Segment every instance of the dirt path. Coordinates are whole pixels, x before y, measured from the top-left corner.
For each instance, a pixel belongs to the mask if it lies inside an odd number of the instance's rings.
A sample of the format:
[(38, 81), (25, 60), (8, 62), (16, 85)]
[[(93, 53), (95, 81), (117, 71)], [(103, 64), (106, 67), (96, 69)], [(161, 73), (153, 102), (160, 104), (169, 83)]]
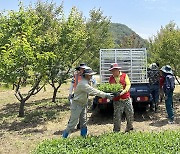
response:
[[(17, 103), (0, 103), (0, 116), (1, 120), (0, 135), (0, 154), (25, 154), (30, 153), (30, 151), (34, 149), (37, 145), (39, 143), (45, 139), (60, 138), (62, 131), (65, 127), (68, 121), (69, 116), (69, 112), (68, 107), (64, 106), (56, 106), (57, 108), (61, 108), (61, 110), (58, 110), (60, 113), (58, 117), (44, 121), (37, 121), (42, 117), (40, 117), (31, 123), (24, 123), (16, 116), (11, 113), (18, 113), (13, 110), (17, 110)], [(175, 101), (175, 107), (176, 124), (171, 125), (167, 124), (166, 114), (165, 107), (164, 103), (160, 104), (160, 108), (157, 113), (149, 112), (150, 111), (142, 112), (135, 112), (135, 118), (134, 125), (135, 131), (161, 131), (171, 129), (171, 130), (180, 129), (180, 104), (179, 99), (180, 93), (179, 88), (176, 92)], [(111, 112), (100, 113), (97, 109), (93, 111), (89, 109), (88, 116), (88, 135), (99, 135), (106, 132), (112, 132), (113, 124), (113, 120), (112, 122), (113, 117)], [(9, 96), (14, 92), (9, 91), (7, 92), (1, 92), (0, 97), (4, 100), (10, 101), (15, 98)], [(47, 90), (45, 95), (45, 93), (40, 94), (28, 102), (30, 103), (34, 100), (38, 99), (47, 98), (48, 99), (51, 94), (51, 90)], [(79, 136), (79, 131), (75, 130), (70, 137)], [(124, 120), (122, 123), (122, 131), (124, 131), (126, 123)], [(34, 108), (28, 108), (26, 112), (32, 112)], [(61, 93), (59, 97), (66, 95)], [(7, 113), (7, 105), (8, 105), (9, 109)]]

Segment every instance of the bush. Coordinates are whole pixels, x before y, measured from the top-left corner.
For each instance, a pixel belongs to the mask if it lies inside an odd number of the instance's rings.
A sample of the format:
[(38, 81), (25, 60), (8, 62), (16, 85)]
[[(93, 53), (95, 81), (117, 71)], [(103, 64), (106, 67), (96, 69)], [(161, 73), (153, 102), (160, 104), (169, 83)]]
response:
[(40, 144), (34, 152), (36, 154), (58, 154), (62, 153), (67, 154), (67, 153), (72, 154), (93, 154), (98, 153), (105, 154), (109, 153), (110, 154), (118, 153), (122, 154), (129, 153), (162, 153), (175, 154), (180, 152), (179, 148), (180, 144), (179, 140), (180, 132), (178, 131), (164, 131), (166, 132), (154, 133), (146, 133), (138, 132), (122, 134), (120, 133), (114, 133), (106, 134), (99, 136), (92, 136), (85, 138), (80, 137), (64, 139), (60, 139), (46, 140), (41, 144)]

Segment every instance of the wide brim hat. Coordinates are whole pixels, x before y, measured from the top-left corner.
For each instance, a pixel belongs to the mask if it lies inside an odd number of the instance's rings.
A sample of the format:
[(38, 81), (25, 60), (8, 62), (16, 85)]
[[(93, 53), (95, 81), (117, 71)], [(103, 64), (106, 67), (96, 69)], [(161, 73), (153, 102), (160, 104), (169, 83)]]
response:
[(120, 65), (119, 67), (117, 63), (112, 63), (114, 64), (111, 64), (109, 71), (113, 70), (114, 69), (121, 69)]
[(86, 69), (85, 68), (88, 66), (84, 63), (82, 63), (74, 69), (79, 70), (80, 70), (80, 68)]
[(168, 65), (164, 66), (161, 68), (161, 71), (168, 74), (172, 74), (173, 76), (173, 73), (172, 68)]
[(86, 67), (83, 73), (83, 75), (94, 75), (98, 72), (94, 72), (90, 67)]
[(156, 63), (151, 63), (153, 64), (150, 64), (149, 68), (152, 70), (158, 70), (158, 67)]

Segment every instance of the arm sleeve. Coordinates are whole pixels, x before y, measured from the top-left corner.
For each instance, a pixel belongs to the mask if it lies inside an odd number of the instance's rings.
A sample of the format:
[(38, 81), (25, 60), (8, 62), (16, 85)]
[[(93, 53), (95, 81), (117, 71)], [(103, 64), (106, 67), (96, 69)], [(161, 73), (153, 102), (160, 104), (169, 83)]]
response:
[(128, 75), (126, 74), (125, 80), (126, 86), (124, 90), (127, 92), (128, 92), (131, 86), (131, 85)]
[(72, 78), (72, 80), (70, 84), (69, 90), (69, 94), (72, 94), (73, 90), (74, 87), (73, 87), (75, 80), (74, 82), (74, 78)]
[(88, 84), (84, 84), (86, 85), (82, 85), (81, 88), (82, 90), (86, 92), (90, 95), (102, 97), (104, 97), (102, 98), (106, 97), (106, 93), (101, 91), (94, 88)]

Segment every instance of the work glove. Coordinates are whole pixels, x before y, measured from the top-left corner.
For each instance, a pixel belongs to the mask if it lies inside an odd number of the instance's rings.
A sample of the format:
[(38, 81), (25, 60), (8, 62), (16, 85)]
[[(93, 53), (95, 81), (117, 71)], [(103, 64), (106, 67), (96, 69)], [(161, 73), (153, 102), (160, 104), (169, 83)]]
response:
[(123, 91), (121, 90), (118, 92), (113, 93), (114, 97), (117, 97), (121, 95), (119, 94)]
[(71, 98), (72, 100), (72, 94), (69, 94), (68, 98), (69, 102)]
[(120, 94), (120, 96), (126, 93), (126, 90), (123, 90)]
[(111, 93), (106, 93), (105, 97), (111, 100), (113, 99), (114, 95)]

